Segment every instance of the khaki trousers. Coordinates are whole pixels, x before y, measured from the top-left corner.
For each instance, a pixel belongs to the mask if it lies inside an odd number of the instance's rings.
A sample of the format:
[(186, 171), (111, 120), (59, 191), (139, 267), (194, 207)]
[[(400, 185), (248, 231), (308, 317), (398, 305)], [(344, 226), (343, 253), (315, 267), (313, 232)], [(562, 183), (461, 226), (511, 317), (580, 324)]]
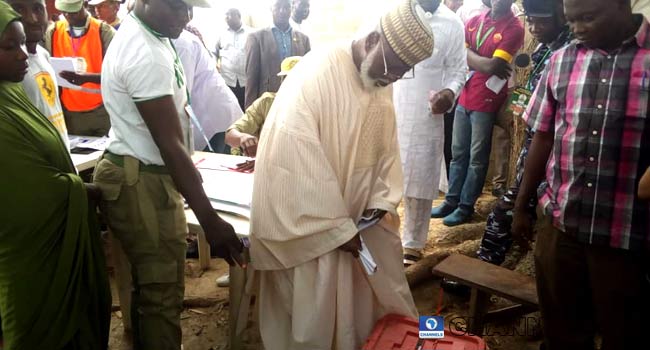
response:
[(64, 116), (67, 129), (70, 135), (91, 136), (99, 137), (108, 135), (108, 133), (111, 127), (109, 115), (103, 104), (102, 105), (93, 110), (84, 112), (75, 112), (64, 110)]
[(549, 218), (544, 218), (544, 227), (539, 230), (535, 251), (536, 278), (546, 346), (546, 350), (573, 350), (594, 349), (594, 336), (599, 333), (602, 337), (601, 350), (621, 350), (646, 348), (642, 344), (647, 344), (647, 316), (650, 311), (650, 289), (648, 255), (613, 248), (593, 246), (578, 242), (574, 237), (553, 227)]
[(109, 227), (124, 249), (132, 268), (133, 287), (131, 312), (135, 349), (180, 350), (182, 339), (180, 321), (184, 292), (184, 270), (187, 226), (184, 213), (183, 202), (169, 174), (149, 172), (146, 167), (134, 158), (124, 157), (124, 166), (119, 166), (107, 159), (101, 159), (96, 168), (93, 182), (102, 189), (103, 197), (101, 207)]

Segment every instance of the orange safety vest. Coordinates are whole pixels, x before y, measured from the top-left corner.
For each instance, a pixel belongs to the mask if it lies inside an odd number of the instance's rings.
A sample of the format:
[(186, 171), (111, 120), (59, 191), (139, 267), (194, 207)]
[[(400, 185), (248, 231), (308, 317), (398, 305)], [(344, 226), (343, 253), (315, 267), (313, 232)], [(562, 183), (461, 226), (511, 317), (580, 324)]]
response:
[[(100, 29), (101, 22), (91, 17), (87, 32), (82, 36), (78, 38), (71, 38), (69, 31), (69, 26), (67, 21), (61, 20), (56, 23), (56, 27), (52, 36), (52, 45), (53, 57), (83, 57), (86, 61), (88, 73), (100, 73), (103, 60), (103, 48), (101, 40)], [(76, 112), (92, 111), (103, 104), (102, 95), (98, 94), (89, 93), (63, 88), (61, 96), (62, 103), (66, 110)], [(100, 89), (100, 85), (93, 83), (86, 83), (81, 86), (92, 89)]]

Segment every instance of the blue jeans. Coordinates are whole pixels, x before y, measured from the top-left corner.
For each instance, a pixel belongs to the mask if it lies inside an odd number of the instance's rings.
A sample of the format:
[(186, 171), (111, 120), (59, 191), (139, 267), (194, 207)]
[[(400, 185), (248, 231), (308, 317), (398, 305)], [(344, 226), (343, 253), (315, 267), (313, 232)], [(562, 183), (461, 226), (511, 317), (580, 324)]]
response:
[(445, 201), (449, 205), (455, 207), (457, 206), (468, 212), (473, 212), (475, 203), (482, 192), (489, 164), (493, 128), (496, 117), (496, 113), (469, 111), (459, 105), (456, 109), (453, 128), (452, 151), (452, 159), (449, 172), (449, 189)]

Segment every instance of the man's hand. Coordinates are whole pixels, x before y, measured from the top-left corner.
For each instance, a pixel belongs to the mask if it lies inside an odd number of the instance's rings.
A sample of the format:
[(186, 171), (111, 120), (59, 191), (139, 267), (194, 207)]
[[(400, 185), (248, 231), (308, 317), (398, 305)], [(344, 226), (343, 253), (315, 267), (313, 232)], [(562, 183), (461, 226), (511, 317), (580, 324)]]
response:
[(359, 256), (359, 252), (361, 249), (361, 242), (359, 233), (357, 233), (351, 240), (345, 243), (338, 248), (344, 251), (350, 253), (356, 258), (360, 257)]
[(210, 245), (211, 251), (217, 256), (224, 259), (229, 265), (234, 266), (236, 263), (245, 269), (246, 265), (242, 253), (244, 247), (242, 243), (236, 235), (234, 229), (230, 224), (219, 218), (218, 221), (205, 232), (206, 238)]
[(255, 164), (255, 160), (248, 160), (244, 162), (237, 164), (236, 170), (242, 172), (244, 172), (249, 173), (254, 171)]
[(513, 215), (513, 220), (511, 229), (512, 233), (512, 239), (516, 242), (526, 251), (530, 250), (530, 242), (532, 238), (533, 230), (532, 224), (532, 220), (530, 216), (525, 209), (515, 209)]
[(92, 183), (84, 183), (84, 184), (87, 194), (88, 201), (92, 203), (98, 203), (101, 201), (102, 195), (101, 189), (96, 185)]
[(254, 157), (256, 156), (257, 147), (258, 143), (258, 139), (254, 136), (247, 134), (243, 133), (241, 137), (240, 138), (240, 147), (245, 156)]
[(493, 75), (505, 80), (509, 79), (512, 74), (512, 67), (504, 61), (502, 62), (504, 63), (495, 65)]
[(455, 99), (455, 95), (452, 91), (448, 89), (444, 89), (430, 97), (429, 102), (432, 114), (436, 115), (437, 114), (443, 114), (453, 107)]
[(87, 83), (92, 83), (101, 84), (101, 74), (97, 73), (78, 73), (70, 71), (63, 71), (58, 74), (71, 83), (75, 85), (81, 85)]
[(79, 74), (75, 72), (69, 71), (62, 71), (61, 73), (60, 71), (60, 76), (68, 81), (72, 84), (77, 85), (81, 85), (87, 82), (86, 78), (83, 74)]

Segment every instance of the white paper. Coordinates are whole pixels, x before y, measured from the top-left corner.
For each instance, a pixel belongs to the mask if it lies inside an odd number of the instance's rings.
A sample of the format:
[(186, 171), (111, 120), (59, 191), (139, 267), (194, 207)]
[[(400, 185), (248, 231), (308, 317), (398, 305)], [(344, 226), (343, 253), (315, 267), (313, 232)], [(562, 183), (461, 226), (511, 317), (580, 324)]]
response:
[(199, 169), (203, 180), (203, 187), (207, 196), (211, 201), (215, 209), (231, 212), (248, 217), (252, 200), (253, 179), (253, 174), (230, 171), (226, 171)]
[[(361, 249), (359, 252), (359, 258), (365, 270), (368, 275), (373, 275), (377, 270), (377, 266), (371, 253), (363, 240), (362, 236), (360, 236), (361, 244)], [(374, 216), (368, 218), (362, 217), (357, 226), (358, 231), (360, 232), (378, 223), (382, 218), (378, 216)]]
[(252, 160), (254, 158), (242, 157), (223, 157), (219, 158), (215, 157), (205, 157), (195, 162), (196, 167), (201, 170), (214, 170), (231, 171), (236, 168), (238, 164), (243, 163), (248, 160)]
[(110, 139), (107, 137), (91, 137), (70, 135), (69, 138), (70, 148), (73, 149), (78, 147), (83, 148), (87, 148), (96, 150), (101, 151), (105, 150), (110, 142)]
[(61, 72), (66, 71), (77, 72), (76, 61), (78, 61), (74, 58), (68, 57), (59, 58), (61, 57), (51, 57), (50, 62), (56, 74), (57, 82), (60, 87), (74, 89), (79, 91), (81, 87), (73, 84), (59, 75)]
[(55, 72), (56, 77), (59, 87), (72, 89), (89, 93), (101, 93), (101, 90), (97, 89), (93, 89), (85, 88), (81, 86), (73, 84), (60, 76), (60, 73), (64, 71), (68, 71), (80, 73), (85, 71), (84, 67), (85, 63), (78, 58), (68, 57), (51, 57), (50, 62)]
[(362, 248), (359, 254), (359, 257), (362, 263), (362, 264), (368, 275), (373, 275), (377, 270), (377, 266), (371, 254), (362, 237), (360, 235), (361, 245)]
[(485, 84), (487, 88), (494, 92), (496, 94), (498, 94), (503, 88), (507, 82), (507, 80), (505, 79), (498, 78), (497, 76), (493, 75), (487, 80)]

